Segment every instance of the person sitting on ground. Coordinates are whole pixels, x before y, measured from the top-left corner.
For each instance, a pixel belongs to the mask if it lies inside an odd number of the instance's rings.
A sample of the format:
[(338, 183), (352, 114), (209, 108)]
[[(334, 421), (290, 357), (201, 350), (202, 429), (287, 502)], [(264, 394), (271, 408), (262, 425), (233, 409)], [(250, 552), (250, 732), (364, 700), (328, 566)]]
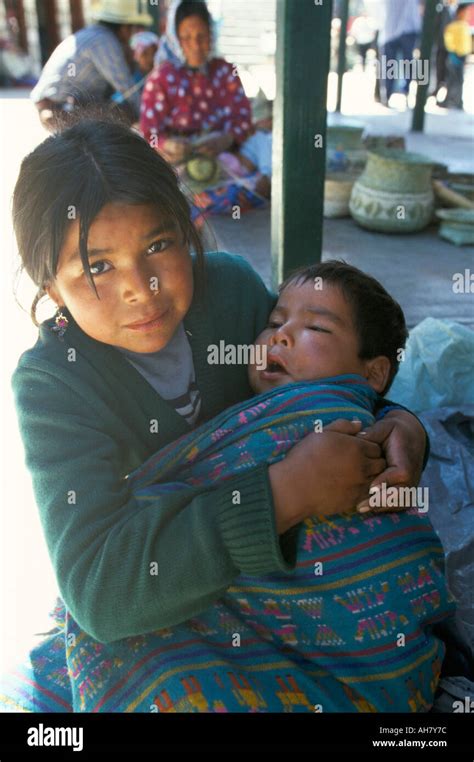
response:
[[(150, 702), (136, 688), (156, 667), (135, 657), (152, 632), (161, 631), (157, 644), (166, 648), (165, 628), (172, 628), (213, 607), (241, 574), (257, 577), (274, 573), (287, 584), (294, 570), (298, 528), (307, 517), (334, 514), (365, 499), (375, 476), (391, 485), (417, 485), (427, 440), (420, 422), (407, 411), (384, 401), (377, 405), (377, 422), (359, 438), (360, 425), (344, 419), (328, 431), (304, 436), (281, 462), (259, 465), (216, 488), (193, 488), (144, 501), (134, 497), (127, 477), (156, 451), (251, 395), (245, 364), (209, 364), (207, 347), (221, 341), (234, 346), (251, 344), (264, 328), (276, 301), (244, 258), (216, 251), (205, 254), (173, 168), (134, 131), (119, 125), (84, 121), (46, 140), (24, 159), (13, 198), (13, 217), (22, 265), (38, 288), (31, 313), (37, 327), (36, 308), (46, 293), (58, 307), (55, 315), (42, 322), (35, 346), (23, 353), (12, 380), (21, 436), (53, 568), (64, 604), (61, 620), (31, 651), (21, 669), (10, 676), (0, 701), (10, 709), (38, 712), (108, 711), (110, 706), (149, 713), (158, 685), (150, 685)], [(118, 692), (100, 693), (116, 677), (119, 665), (124, 666)], [(235, 696), (254, 701), (242, 685), (237, 664)], [(278, 648), (286, 675), (288, 645)], [(305, 337), (325, 335), (306, 324)], [(306, 610), (318, 614), (317, 601), (307, 603)], [(292, 701), (292, 694), (281, 690), (282, 700)], [(234, 491), (240, 493), (242, 506), (236, 505)], [(159, 559), (159, 575), (150, 574)], [(78, 215), (67, 215), (72, 203)]]
[[(240, 145), (251, 132), (251, 108), (239, 77), (234, 70), (233, 65), (214, 55), (212, 47), (213, 41), (212, 19), (205, 2), (201, 0), (176, 0), (168, 14), (166, 39), (160, 47), (157, 57), (158, 64), (148, 78), (142, 99), (140, 124), (143, 136), (156, 147), (168, 161), (175, 164), (185, 160), (193, 150), (192, 138), (200, 137), (199, 153), (214, 157)], [(151, 140), (156, 136), (156, 146)]]
[(237, 155), (239, 161), (247, 172), (258, 172), (258, 177), (255, 187), (256, 192), (268, 199), (271, 197), (272, 155), (273, 101), (267, 100), (261, 89), (252, 103), (252, 117), (254, 132), (242, 145)]
[(92, 13), (95, 23), (72, 34), (60, 43), (46, 63), (39, 79), (30, 96), (38, 110), (41, 122), (46, 129), (53, 131), (67, 124), (67, 113), (76, 108), (94, 103), (105, 104), (110, 102), (115, 92), (122, 95), (123, 104), (113, 106), (124, 112), (131, 123), (139, 117), (140, 94), (134, 87), (135, 83), (129, 64), (129, 42), (132, 35), (138, 28), (152, 23), (152, 17), (146, 13), (137, 13), (136, 3), (131, 0), (121, 0), (117, 3), (110, 0), (103, 0)]

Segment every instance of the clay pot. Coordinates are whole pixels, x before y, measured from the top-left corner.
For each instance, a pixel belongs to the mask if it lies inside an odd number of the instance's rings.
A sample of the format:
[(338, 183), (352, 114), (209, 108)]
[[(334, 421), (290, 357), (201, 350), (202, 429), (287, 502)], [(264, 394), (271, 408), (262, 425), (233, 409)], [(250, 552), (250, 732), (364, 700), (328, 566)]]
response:
[(431, 180), (433, 162), (421, 155), (394, 149), (383, 149), (375, 151), (369, 151), (366, 169), (356, 182), (351, 193), (350, 206), (351, 215), (362, 227), (386, 233), (410, 233), (423, 229), (431, 222), (434, 206), (434, 197)]
[(352, 124), (341, 124), (339, 125), (330, 125), (327, 129), (327, 149), (326, 158), (327, 168), (330, 172), (343, 171), (357, 172), (362, 170), (365, 164), (367, 157), (367, 152), (363, 146), (362, 142), (363, 126)]
[(344, 172), (335, 172), (326, 176), (324, 190), (324, 208), (323, 213), (325, 218), (336, 218), (349, 216), (349, 203), (352, 189), (358, 175)]

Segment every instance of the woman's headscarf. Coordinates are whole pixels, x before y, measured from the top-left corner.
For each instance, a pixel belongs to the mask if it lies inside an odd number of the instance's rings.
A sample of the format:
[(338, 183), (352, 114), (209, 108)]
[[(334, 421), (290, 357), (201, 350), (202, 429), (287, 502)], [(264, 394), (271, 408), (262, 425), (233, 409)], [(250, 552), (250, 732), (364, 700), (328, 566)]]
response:
[[(177, 67), (183, 66), (187, 63), (176, 32), (175, 25), (177, 11), (183, 0), (172, 0), (167, 17), (166, 33), (160, 39), (160, 46), (155, 57), (154, 62), (155, 66), (158, 66), (167, 60)], [(216, 54), (215, 50), (216, 28), (215, 22), (211, 19), (211, 27), (210, 31), (211, 37), (209, 59), (213, 58)], [(195, 0), (193, 2), (206, 4), (204, 0)]]

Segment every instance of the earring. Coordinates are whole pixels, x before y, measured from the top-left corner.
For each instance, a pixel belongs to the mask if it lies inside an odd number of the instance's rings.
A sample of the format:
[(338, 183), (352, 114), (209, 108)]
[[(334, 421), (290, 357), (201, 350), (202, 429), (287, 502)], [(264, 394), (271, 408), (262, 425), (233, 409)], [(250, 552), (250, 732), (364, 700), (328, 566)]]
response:
[(61, 341), (65, 333), (69, 324), (67, 317), (63, 313), (59, 307), (55, 319), (55, 326), (51, 329), (58, 333), (58, 337)]

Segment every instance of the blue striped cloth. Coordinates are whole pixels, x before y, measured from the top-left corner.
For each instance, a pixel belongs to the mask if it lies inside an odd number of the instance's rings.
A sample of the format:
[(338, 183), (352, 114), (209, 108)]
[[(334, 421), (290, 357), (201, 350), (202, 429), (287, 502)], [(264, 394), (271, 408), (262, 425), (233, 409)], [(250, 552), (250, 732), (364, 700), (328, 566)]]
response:
[[(427, 712), (433, 704), (445, 651), (443, 642), (434, 634), (434, 624), (453, 615), (453, 605), (444, 580), (443, 551), (427, 517), (412, 511), (374, 516), (360, 515), (351, 510), (326, 518), (308, 517), (300, 531), (295, 572), (258, 577), (240, 575), (211, 608), (181, 625), (107, 644), (98, 643), (82, 630), (64, 607), (57, 612), (57, 628), (4, 690), (3, 706), (32, 711), (140, 712)], [(232, 475), (265, 463), (276, 462), (319, 421), (324, 425), (337, 418), (357, 418), (369, 426), (377, 396), (360, 376), (342, 376), (327, 380), (286, 385), (236, 405), (159, 451), (128, 477), (131, 488), (139, 500), (190, 484), (219, 485)], [(236, 511), (246, 511), (244, 507), (228, 489)]]

